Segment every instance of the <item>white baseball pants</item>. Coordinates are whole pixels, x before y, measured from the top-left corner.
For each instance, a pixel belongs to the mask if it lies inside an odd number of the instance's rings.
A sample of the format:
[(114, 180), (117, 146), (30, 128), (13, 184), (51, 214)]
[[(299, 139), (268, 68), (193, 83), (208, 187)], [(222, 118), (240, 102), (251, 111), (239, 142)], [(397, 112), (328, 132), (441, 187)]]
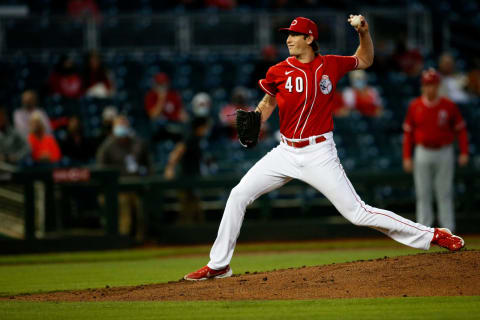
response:
[(282, 143), (269, 152), (253, 166), (230, 193), (215, 242), (211, 250), (208, 266), (213, 269), (220, 269), (228, 265), (231, 260), (247, 206), (263, 194), (278, 188), (293, 179), (299, 179), (309, 184), (326, 196), (343, 216), (355, 225), (371, 227), (380, 231), (399, 242), (412, 247), (428, 250), (434, 233), (434, 229), (411, 221), (389, 211), (375, 208), (365, 204), (359, 197), (348, 179), (338, 158), (332, 131), (323, 135), (327, 140), (317, 144), (311, 144), (302, 148), (294, 148)]

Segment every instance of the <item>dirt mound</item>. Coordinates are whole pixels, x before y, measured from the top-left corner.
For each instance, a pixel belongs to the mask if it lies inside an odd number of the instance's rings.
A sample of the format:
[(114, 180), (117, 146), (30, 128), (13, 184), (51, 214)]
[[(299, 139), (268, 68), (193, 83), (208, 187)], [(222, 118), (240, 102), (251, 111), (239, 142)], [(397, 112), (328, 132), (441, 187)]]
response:
[(140, 301), (185, 300), (230, 300), (295, 299), (387, 297), (480, 295), (480, 250), (451, 253), (436, 253), (397, 257), (312, 267), (295, 268), (259, 273), (250, 273), (229, 278), (196, 282), (180, 281), (161, 284), (59, 292), (9, 297), (11, 299), (38, 301)]

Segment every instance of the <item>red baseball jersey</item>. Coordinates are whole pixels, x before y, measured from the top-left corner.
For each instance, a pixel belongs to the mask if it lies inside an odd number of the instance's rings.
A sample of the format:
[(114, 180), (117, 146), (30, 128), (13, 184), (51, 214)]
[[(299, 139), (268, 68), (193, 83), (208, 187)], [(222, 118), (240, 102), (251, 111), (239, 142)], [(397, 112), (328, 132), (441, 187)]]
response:
[(455, 139), (458, 134), (459, 146), (461, 154), (468, 154), (468, 142), (466, 126), (465, 122), (457, 106), (451, 101), (446, 98), (439, 98), (437, 101), (431, 102), (422, 97), (415, 99), (410, 103), (405, 121), (403, 125), (404, 132), (403, 149), (403, 159), (411, 158), (413, 146), (418, 144), (429, 148), (436, 149), (451, 144)]
[[(166, 96), (162, 114), (167, 120), (172, 121), (180, 121), (181, 112), (183, 108), (182, 99), (178, 92), (171, 90), (169, 90)], [(144, 105), (147, 113), (155, 106), (159, 98), (158, 94), (154, 90), (150, 90), (145, 97), (145, 101)]]
[(355, 56), (317, 55), (311, 63), (302, 63), (294, 57), (290, 57), (283, 61), (269, 68), (265, 79), (259, 80), (259, 86), (266, 93), (276, 98), (279, 109), (280, 131), (287, 139), (303, 139), (312, 136), (320, 135), (333, 130), (334, 93), (338, 82), (341, 77), (358, 66), (358, 60)]

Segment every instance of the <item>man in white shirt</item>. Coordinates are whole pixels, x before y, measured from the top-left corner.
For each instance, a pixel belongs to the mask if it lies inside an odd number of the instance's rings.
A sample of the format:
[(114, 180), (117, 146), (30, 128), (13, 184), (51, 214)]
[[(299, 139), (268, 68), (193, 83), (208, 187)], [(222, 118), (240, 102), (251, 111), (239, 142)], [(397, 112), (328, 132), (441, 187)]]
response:
[(30, 119), (33, 112), (36, 111), (40, 114), (46, 133), (51, 134), (52, 130), (49, 119), (47, 115), (44, 110), (40, 109), (37, 105), (37, 97), (36, 93), (32, 90), (27, 90), (22, 93), (21, 102), (22, 100), (22, 107), (15, 110), (13, 117), (14, 119), (14, 126), (17, 131), (22, 137), (26, 139), (29, 133), (30, 123)]

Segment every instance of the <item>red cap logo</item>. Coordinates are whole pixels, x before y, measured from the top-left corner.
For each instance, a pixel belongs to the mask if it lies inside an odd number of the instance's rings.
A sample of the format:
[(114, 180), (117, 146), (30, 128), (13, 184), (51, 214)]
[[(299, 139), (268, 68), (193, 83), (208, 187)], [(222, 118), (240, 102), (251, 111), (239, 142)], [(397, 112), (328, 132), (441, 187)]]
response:
[(318, 29), (316, 23), (311, 20), (307, 18), (301, 17), (296, 17), (291, 23), (289, 28), (282, 28), (278, 30), (283, 31), (291, 31), (299, 33), (313, 36), (315, 40), (318, 40)]

